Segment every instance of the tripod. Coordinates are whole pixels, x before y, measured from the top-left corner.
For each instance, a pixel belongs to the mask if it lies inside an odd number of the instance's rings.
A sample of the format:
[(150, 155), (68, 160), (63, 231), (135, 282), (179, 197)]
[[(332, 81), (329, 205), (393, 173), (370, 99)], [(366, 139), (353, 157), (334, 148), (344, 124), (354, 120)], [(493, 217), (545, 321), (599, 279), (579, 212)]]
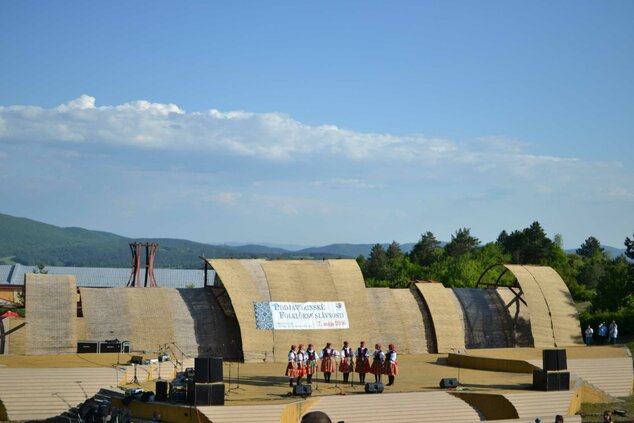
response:
[(129, 383), (133, 384), (140, 385), (137, 375), (137, 364), (134, 364), (134, 375), (133, 380)]

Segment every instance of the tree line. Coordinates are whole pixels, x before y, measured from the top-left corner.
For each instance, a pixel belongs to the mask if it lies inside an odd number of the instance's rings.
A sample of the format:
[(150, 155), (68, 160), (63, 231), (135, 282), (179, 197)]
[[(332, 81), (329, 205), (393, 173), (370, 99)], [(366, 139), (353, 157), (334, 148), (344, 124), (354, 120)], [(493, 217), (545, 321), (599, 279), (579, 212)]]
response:
[[(588, 237), (574, 253), (568, 254), (564, 251), (562, 237), (556, 234), (551, 240), (547, 235), (538, 221), (525, 228), (508, 233), (505, 229), (500, 233), (496, 241), (482, 245), (479, 239), (471, 234), (470, 228), (460, 228), (451, 236), (451, 240), (443, 246), (431, 231), (424, 232), (409, 253), (405, 253), (397, 242), (392, 242), (386, 249), (380, 244), (374, 245), (368, 258), (362, 256), (356, 257), (368, 287), (406, 288), (412, 280), (433, 280), (441, 282), (448, 287), (473, 287), (482, 273), (491, 266), (499, 263), (543, 265), (552, 267), (560, 274), (576, 302), (591, 301), (591, 312), (615, 311), (632, 306), (634, 282), (634, 266), (630, 260), (634, 260), (634, 241), (626, 236), (624, 244), (626, 248), (625, 254), (612, 259), (603, 249), (598, 239), (592, 236)], [(502, 270), (494, 268), (491, 272), (490, 278), (496, 278)], [(501, 281), (513, 277), (506, 273)]]

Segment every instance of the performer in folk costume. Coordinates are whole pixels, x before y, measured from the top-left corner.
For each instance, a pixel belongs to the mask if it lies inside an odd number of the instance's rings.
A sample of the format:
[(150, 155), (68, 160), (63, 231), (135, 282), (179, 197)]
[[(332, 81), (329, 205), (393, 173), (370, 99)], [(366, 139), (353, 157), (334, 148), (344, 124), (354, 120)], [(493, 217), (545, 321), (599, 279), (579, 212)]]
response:
[(326, 347), (322, 351), (320, 356), (321, 360), (321, 370), (324, 375), (325, 382), (330, 384), (331, 373), (336, 371), (336, 356), (338, 353), (331, 347), (332, 343), (327, 342)]
[(343, 375), (343, 381), (344, 383), (348, 382), (350, 372), (354, 371), (353, 358), (353, 350), (349, 346), (348, 341), (344, 341), (342, 350), (340, 354), (341, 356), (341, 360), (339, 366), (339, 370)]
[(305, 354), (306, 360), (307, 382), (308, 384), (312, 384), (312, 377), (317, 371), (317, 356), (316, 352), (313, 347), (313, 344), (309, 344)]
[(299, 344), (297, 353), (296, 354), (296, 372), (297, 380), (296, 382), (298, 385), (301, 384), (301, 379), (307, 374), (306, 367), (306, 355), (303, 348), (303, 344)]
[(388, 375), (389, 382), (388, 382), (387, 386), (393, 385), (395, 380), (395, 376), (399, 374), (399, 370), (398, 368), (396, 346), (393, 344), (389, 344), (388, 349), (386, 356), (384, 368), (384, 374)]
[(373, 360), (370, 372), (375, 375), (375, 382), (381, 382), (381, 374), (383, 373), (383, 369), (385, 361), (385, 353), (381, 349), (381, 344), (375, 344), (375, 350), (373, 354)]
[(365, 378), (366, 374), (370, 372), (370, 367), (369, 358), (370, 354), (368, 348), (365, 347), (365, 342), (361, 340), (360, 345), (355, 352), (356, 360), (355, 370), (359, 375), (359, 380), (361, 384), (365, 384)]
[(293, 378), (297, 376), (296, 363), (296, 345), (291, 345), (290, 350), (288, 354), (288, 362), (285, 375), (290, 378), (289, 386), (292, 387), (293, 385)]

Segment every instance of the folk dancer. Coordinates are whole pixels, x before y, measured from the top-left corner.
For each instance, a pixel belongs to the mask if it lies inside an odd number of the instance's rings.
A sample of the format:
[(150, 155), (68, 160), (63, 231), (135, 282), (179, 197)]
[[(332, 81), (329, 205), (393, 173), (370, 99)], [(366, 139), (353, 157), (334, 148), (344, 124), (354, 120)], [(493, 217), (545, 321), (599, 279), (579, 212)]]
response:
[(364, 384), (365, 380), (366, 374), (370, 372), (370, 367), (369, 358), (370, 354), (368, 348), (365, 347), (365, 342), (361, 340), (360, 345), (357, 349), (355, 354), (356, 356), (355, 371), (359, 374), (359, 378), (360, 384)]
[(298, 350), (296, 354), (296, 367), (297, 371), (296, 375), (297, 379), (296, 382), (298, 385), (301, 384), (301, 379), (307, 374), (306, 363), (306, 355), (303, 348), (303, 344), (298, 344)]
[(313, 347), (313, 344), (309, 344), (305, 354), (306, 358), (307, 384), (312, 384), (312, 380), (313, 374), (317, 373), (317, 356), (316, 352)]
[(286, 369), (285, 375), (290, 378), (289, 385), (291, 387), (293, 387), (293, 378), (297, 376), (296, 363), (296, 346), (291, 344), (290, 350), (288, 354), (288, 363)]
[(381, 344), (376, 343), (375, 346), (375, 350), (373, 354), (373, 360), (370, 372), (375, 375), (375, 383), (381, 382), (381, 374), (382, 376), (385, 360), (385, 354), (381, 348)]
[(387, 386), (393, 385), (395, 380), (395, 376), (399, 374), (399, 370), (398, 368), (396, 346), (393, 344), (389, 344), (389, 348), (387, 353), (384, 368), (384, 374), (388, 375), (388, 382)]
[(331, 347), (332, 343), (327, 342), (326, 347), (322, 351), (320, 356), (321, 360), (321, 370), (324, 375), (324, 379), (326, 383), (330, 383), (331, 373), (336, 371), (336, 358), (337, 352)]
[(350, 372), (354, 371), (353, 360), (353, 352), (349, 345), (348, 341), (344, 341), (342, 349), (340, 355), (341, 355), (341, 359), (339, 367), (339, 371), (343, 373), (343, 382), (346, 383), (348, 382)]

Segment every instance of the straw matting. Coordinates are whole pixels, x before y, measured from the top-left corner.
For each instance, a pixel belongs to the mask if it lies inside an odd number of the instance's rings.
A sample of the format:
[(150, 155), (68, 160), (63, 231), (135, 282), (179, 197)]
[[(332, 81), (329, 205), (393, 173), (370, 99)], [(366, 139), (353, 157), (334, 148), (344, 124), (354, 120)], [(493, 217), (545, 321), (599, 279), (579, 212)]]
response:
[(26, 303), (26, 334), (28, 354), (72, 353), (76, 351), (77, 333), (76, 327), (77, 299), (75, 276), (50, 275), (29, 273), (25, 275), (25, 291), (28, 295)]

